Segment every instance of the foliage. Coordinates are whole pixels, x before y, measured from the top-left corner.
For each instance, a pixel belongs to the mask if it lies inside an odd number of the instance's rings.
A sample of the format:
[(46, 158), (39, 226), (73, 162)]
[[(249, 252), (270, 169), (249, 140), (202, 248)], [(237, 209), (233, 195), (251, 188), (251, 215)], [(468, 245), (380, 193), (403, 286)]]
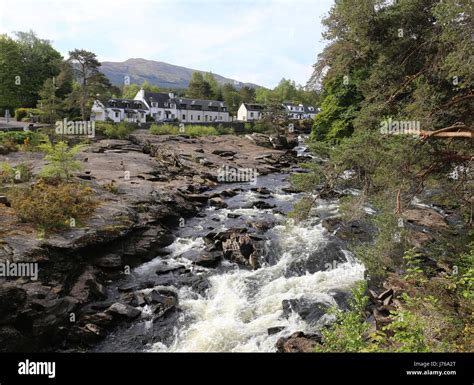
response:
[(135, 130), (135, 126), (132, 124), (127, 122), (113, 123), (95, 122), (95, 129), (98, 134), (101, 134), (111, 139), (123, 139), (127, 138), (129, 134)]
[[(193, 136), (212, 136), (220, 134), (219, 130), (215, 128), (211, 126), (199, 125), (185, 125), (182, 129), (177, 127), (170, 124), (165, 124), (159, 125), (153, 124), (150, 128), (150, 133), (156, 135), (177, 135), (181, 134)], [(221, 128), (220, 131), (224, 133), (224, 134), (228, 132)]]
[(422, 129), (429, 130), (446, 127), (459, 122), (472, 127), (471, 101), (474, 76), (471, 72), (473, 43), (466, 31), (470, 29), (472, 7), (469, 2), (429, 0), (403, 0), (389, 3), (375, 0), (362, 0), (355, 4), (351, 1), (344, 0), (336, 2), (323, 22), (326, 30), (323, 35), (329, 42), (316, 63), (310, 85), (322, 88), (323, 98), (322, 111), (315, 120), (314, 139), (334, 141), (351, 134), (352, 130), (377, 130), (385, 118), (391, 115), (394, 119), (420, 121)]
[(213, 97), (213, 93), (211, 84), (205, 80), (203, 74), (200, 72), (196, 71), (192, 73), (192, 77), (189, 83), (188, 89), (186, 95), (191, 98), (210, 99)]
[(220, 135), (231, 135), (235, 134), (234, 129), (231, 127), (226, 127), (221, 124), (218, 124), (216, 128), (217, 134)]
[(422, 255), (416, 252), (416, 250), (412, 249), (407, 251), (403, 257), (406, 266), (406, 270), (405, 279), (420, 283), (424, 280), (423, 271), (420, 265), (421, 261), (420, 256)]
[(210, 126), (194, 125), (184, 126), (184, 133), (191, 136), (215, 136), (219, 134), (215, 127)]
[(468, 247), (469, 247), (469, 251), (460, 255), (457, 259), (451, 277), (451, 281), (449, 288), (457, 291), (461, 297), (469, 301), (474, 301), (474, 242), (471, 242)]
[(31, 115), (32, 116), (41, 116), (42, 112), (40, 109), (34, 108), (17, 108), (15, 111), (15, 117), (17, 121), (23, 121), (23, 119), (27, 118)]
[(389, 343), (395, 347), (395, 351), (400, 352), (428, 352), (430, 349), (425, 338), (424, 333), (426, 326), (421, 318), (409, 310), (397, 310), (391, 312), (391, 322), (382, 329), (390, 333)]
[(55, 180), (65, 180), (69, 181), (73, 171), (77, 171), (81, 169), (81, 163), (74, 159), (76, 154), (82, 149), (82, 145), (77, 145), (71, 148), (70, 149), (67, 143), (62, 141), (55, 144), (48, 143), (41, 145), (41, 149), (46, 152), (45, 160), (49, 162), (41, 171), (39, 175), (44, 178), (47, 178)]
[[(7, 132), (0, 132), (0, 144), (7, 144), (12, 147), (15, 146), (20, 145), (23, 147), (21, 149), (25, 151), (36, 151), (39, 146), (44, 143), (48, 140), (47, 136), (43, 134), (30, 131), (11, 131)], [(17, 150), (17, 148), (12, 148), (12, 150)]]
[(32, 175), (31, 168), (29, 164), (23, 162), (14, 167), (13, 167), (7, 162), (0, 162), (0, 182), (5, 183), (19, 183), (31, 180)]
[(179, 128), (170, 124), (162, 124), (158, 125), (156, 124), (152, 124), (150, 128), (150, 133), (156, 135), (179, 135)]
[(336, 309), (333, 310), (336, 316), (335, 322), (327, 328), (322, 328), (323, 344), (316, 347), (316, 351), (323, 352), (357, 352), (367, 350), (369, 345), (367, 341), (367, 333), (369, 329), (369, 325), (365, 320), (365, 308), (368, 302), (368, 298), (365, 294), (367, 287), (364, 281), (358, 283), (352, 291), (353, 297), (351, 302), (349, 311), (343, 311)]
[(72, 219), (78, 224), (90, 214), (97, 205), (93, 198), (93, 190), (81, 184), (60, 182), (56, 184), (47, 184), (45, 181), (41, 180), (27, 188), (17, 188), (9, 190), (8, 195), (12, 206), (20, 220), (30, 223), (45, 231), (56, 230), (69, 227)]

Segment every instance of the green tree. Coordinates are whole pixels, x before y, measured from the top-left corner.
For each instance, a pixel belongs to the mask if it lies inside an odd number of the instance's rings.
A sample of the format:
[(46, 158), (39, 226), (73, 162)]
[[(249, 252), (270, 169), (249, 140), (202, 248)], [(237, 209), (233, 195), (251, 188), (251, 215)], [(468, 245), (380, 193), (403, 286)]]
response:
[(56, 83), (55, 78), (50, 78), (45, 81), (39, 93), (40, 98), (38, 102), (38, 108), (40, 108), (44, 114), (44, 118), (47, 123), (52, 123), (57, 120), (59, 116), (58, 111), (61, 107), (62, 100), (57, 96), (57, 91), (59, 88)]
[(0, 35), (0, 109), (10, 109), (13, 115), (13, 109), (21, 105), (20, 92), (21, 83), (17, 84), (18, 83), (17, 79), (21, 82), (21, 77), (23, 74), (23, 67), (21, 51), (17, 43), (11, 38), (4, 34), (5, 35)]
[(85, 50), (76, 49), (69, 52), (70, 56), (68, 60), (72, 63), (81, 87), (80, 104), (80, 108), (82, 119), (85, 121), (90, 113), (87, 108), (94, 96), (91, 92), (91, 84), (95, 78), (95, 80), (100, 77), (99, 72), (100, 63), (97, 59), (95, 54)]
[(241, 97), (241, 101), (245, 103), (254, 103), (256, 98), (256, 94), (255, 89), (247, 86), (243, 86), (239, 91), (240, 97)]
[(39, 91), (42, 87), (46, 79), (58, 76), (61, 70), (61, 64), (63, 60), (61, 54), (52, 47), (50, 41), (38, 38), (32, 30), (28, 32), (15, 32), (14, 34), (22, 57), (21, 74), (21, 85), (19, 88), (20, 103), (22, 107), (35, 107), (39, 96)]
[(203, 73), (195, 71), (192, 75), (192, 78), (189, 85), (186, 95), (191, 98), (209, 99), (212, 98), (213, 94), (211, 86), (204, 78)]
[(209, 84), (212, 92), (212, 98), (218, 99), (220, 87), (212, 72), (206, 72), (204, 75), (203, 80)]

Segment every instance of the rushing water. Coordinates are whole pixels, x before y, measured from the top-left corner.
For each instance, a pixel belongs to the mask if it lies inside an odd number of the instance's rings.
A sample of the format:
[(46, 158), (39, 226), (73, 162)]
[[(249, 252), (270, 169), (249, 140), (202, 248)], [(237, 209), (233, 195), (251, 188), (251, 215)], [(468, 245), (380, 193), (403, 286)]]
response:
[[(333, 317), (326, 313), (316, 322), (307, 322), (296, 312), (284, 313), (282, 302), (286, 300), (302, 300), (306, 303), (323, 303), (329, 306), (337, 305), (333, 297), (336, 291), (349, 290), (354, 282), (363, 279), (363, 267), (350, 253), (342, 249), (339, 244), (331, 245), (331, 237), (317, 220), (303, 224), (289, 223), (285, 215), (299, 198), (300, 194), (286, 193), (280, 188), (288, 185), (286, 174), (275, 174), (258, 178), (257, 186), (243, 184), (223, 186), (219, 189), (239, 187), (243, 189), (237, 196), (225, 199), (229, 207), (224, 209), (207, 208), (201, 216), (189, 220), (184, 227), (178, 230), (175, 242), (168, 247), (169, 255), (157, 258), (136, 268), (134, 274), (137, 281), (156, 277), (155, 270), (165, 262), (168, 266), (183, 265), (191, 269), (196, 276), (205, 276), (207, 280), (207, 290), (193, 290), (188, 284), (177, 288), (171, 285), (178, 294), (180, 313), (174, 320), (167, 337), (160, 340), (145, 337), (142, 348), (129, 349), (157, 352), (168, 351), (208, 351), (219, 352), (242, 351), (274, 351), (277, 339), (297, 331), (314, 332)], [(275, 225), (265, 233), (264, 257), (261, 268), (254, 270), (246, 269), (224, 260), (218, 268), (211, 269), (195, 266), (183, 254), (199, 251), (205, 247), (203, 238), (211, 229), (215, 232), (238, 227), (248, 227), (248, 222), (264, 220)], [(126, 341), (132, 330), (138, 329), (135, 325), (127, 331), (120, 331), (104, 341), (99, 350), (120, 350), (126, 350)], [(326, 245), (338, 249), (344, 260), (332, 261), (330, 257), (319, 271), (306, 271), (300, 268), (316, 258), (326, 258)], [(263, 197), (250, 189), (261, 186), (270, 189), (273, 194), (264, 201), (276, 205), (276, 210), (269, 209), (261, 210), (247, 206)], [(315, 210), (320, 219), (337, 213), (337, 202), (320, 200)], [(142, 335), (147, 335), (144, 331), (163, 326), (153, 324), (150, 308), (145, 306), (142, 317), (138, 322)], [(269, 333), (267, 329), (278, 327), (276, 334)], [(239, 214), (238, 218), (229, 218), (227, 214)]]

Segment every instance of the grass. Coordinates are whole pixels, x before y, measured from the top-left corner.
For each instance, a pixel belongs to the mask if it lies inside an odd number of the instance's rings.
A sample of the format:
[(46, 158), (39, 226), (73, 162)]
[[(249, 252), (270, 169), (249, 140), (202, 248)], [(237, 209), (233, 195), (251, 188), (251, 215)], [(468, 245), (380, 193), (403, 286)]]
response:
[(101, 122), (96, 122), (95, 126), (96, 132), (102, 134), (108, 138), (113, 139), (124, 139), (135, 129), (134, 125), (126, 122), (122, 122), (118, 124), (107, 123)]
[(192, 136), (211, 136), (220, 135), (217, 129), (211, 126), (197, 125), (189, 125), (185, 126), (181, 129), (175, 126), (168, 124), (159, 125), (153, 124), (150, 128), (150, 133), (156, 135), (177, 135), (182, 134)]

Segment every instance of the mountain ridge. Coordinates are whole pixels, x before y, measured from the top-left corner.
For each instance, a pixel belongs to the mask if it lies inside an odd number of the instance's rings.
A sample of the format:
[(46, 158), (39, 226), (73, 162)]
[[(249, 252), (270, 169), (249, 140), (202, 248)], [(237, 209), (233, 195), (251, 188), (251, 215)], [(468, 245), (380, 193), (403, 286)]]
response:
[[(187, 88), (193, 72), (197, 71), (203, 74), (210, 71), (197, 70), (182, 66), (171, 64), (165, 62), (145, 59), (141, 58), (131, 58), (121, 62), (103, 61), (99, 71), (105, 74), (114, 85), (122, 85), (126, 76), (130, 76), (130, 83), (142, 84), (145, 81), (163, 88)], [(238, 89), (247, 86), (254, 88), (262, 87), (256, 84), (246, 82), (242, 82), (214, 73), (213, 74), (217, 82), (222, 85), (228, 83), (232, 84)]]

